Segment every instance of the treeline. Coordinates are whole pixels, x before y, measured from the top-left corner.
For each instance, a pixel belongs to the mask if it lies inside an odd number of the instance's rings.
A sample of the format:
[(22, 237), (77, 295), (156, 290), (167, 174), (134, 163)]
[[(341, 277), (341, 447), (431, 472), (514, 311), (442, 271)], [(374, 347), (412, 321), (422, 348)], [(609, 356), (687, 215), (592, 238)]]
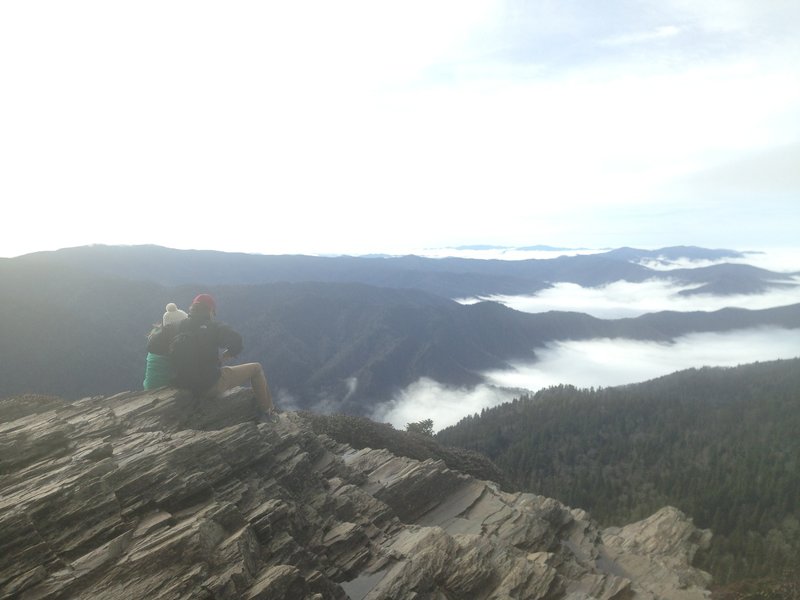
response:
[(470, 417), (438, 434), (439, 441), (485, 453), (522, 489), (558, 499), (569, 505), (586, 509), (604, 525), (619, 525), (646, 517), (665, 505), (674, 505), (693, 517), (696, 526), (713, 529), (714, 537), (710, 549), (698, 555), (696, 565), (714, 574), (716, 584), (749, 578), (800, 573), (800, 358), (728, 368), (691, 369), (645, 383), (605, 389), (579, 389), (569, 386), (553, 387)]

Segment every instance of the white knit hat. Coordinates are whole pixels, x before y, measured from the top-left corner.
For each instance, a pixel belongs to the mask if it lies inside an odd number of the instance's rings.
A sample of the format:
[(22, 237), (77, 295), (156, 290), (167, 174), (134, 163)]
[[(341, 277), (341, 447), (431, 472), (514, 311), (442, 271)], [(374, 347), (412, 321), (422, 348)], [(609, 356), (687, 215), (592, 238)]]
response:
[(166, 326), (170, 324), (176, 324), (188, 317), (187, 313), (178, 309), (175, 303), (169, 303), (166, 307), (166, 311), (163, 316), (162, 321), (163, 325)]

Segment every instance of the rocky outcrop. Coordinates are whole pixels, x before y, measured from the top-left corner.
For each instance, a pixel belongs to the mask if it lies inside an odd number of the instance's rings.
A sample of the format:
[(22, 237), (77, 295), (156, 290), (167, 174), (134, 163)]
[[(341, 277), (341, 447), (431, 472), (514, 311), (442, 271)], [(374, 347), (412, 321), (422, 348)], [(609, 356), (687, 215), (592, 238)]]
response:
[(708, 540), (678, 510), (667, 508), (641, 523), (603, 531), (583, 512), (533, 494), (503, 492), (497, 485), (448, 468), (441, 459), (416, 460), (378, 448), (357, 449), (314, 432), (306, 418), (294, 413), (282, 414), (278, 424), (255, 424), (253, 399), (245, 390), (216, 401), (198, 401), (171, 388), (74, 402), (3, 401), (0, 405), (0, 597), (26, 599), (107, 598), (374, 600), (592, 598), (704, 598), (708, 577), (689, 565), (696, 547)]
[(358, 449), (367, 448), (384, 448), (394, 454), (419, 460), (440, 459), (451, 469), (499, 484), (501, 488), (507, 491), (516, 491), (512, 482), (496, 465), (483, 454), (463, 448), (441, 445), (433, 436), (397, 430), (387, 423), (378, 423), (364, 417), (349, 415), (326, 415), (302, 411), (301, 416), (309, 422), (316, 433), (322, 433), (338, 441)]

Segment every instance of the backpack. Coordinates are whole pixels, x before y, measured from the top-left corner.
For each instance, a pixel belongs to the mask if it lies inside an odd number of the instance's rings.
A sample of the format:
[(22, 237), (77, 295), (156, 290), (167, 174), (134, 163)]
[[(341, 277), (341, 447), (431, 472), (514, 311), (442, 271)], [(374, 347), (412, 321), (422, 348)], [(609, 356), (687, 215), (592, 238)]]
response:
[(179, 387), (186, 388), (197, 392), (205, 390), (201, 389), (207, 380), (203, 370), (201, 346), (198, 330), (178, 331), (170, 343), (169, 354), (174, 374), (174, 383)]

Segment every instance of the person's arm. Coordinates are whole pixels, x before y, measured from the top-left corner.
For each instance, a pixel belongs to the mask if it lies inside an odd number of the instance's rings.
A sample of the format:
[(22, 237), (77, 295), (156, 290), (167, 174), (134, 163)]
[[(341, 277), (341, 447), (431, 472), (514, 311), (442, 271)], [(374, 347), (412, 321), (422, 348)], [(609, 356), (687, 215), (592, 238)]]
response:
[(240, 354), (243, 349), (243, 341), (241, 335), (226, 325), (220, 324), (218, 328), (218, 333), (219, 339), (218, 346), (225, 349), (225, 351), (221, 357), (222, 362), (234, 358)]
[(158, 327), (153, 329), (148, 336), (147, 351), (156, 354), (165, 355), (168, 351), (168, 342), (165, 341), (165, 333), (163, 327)]

